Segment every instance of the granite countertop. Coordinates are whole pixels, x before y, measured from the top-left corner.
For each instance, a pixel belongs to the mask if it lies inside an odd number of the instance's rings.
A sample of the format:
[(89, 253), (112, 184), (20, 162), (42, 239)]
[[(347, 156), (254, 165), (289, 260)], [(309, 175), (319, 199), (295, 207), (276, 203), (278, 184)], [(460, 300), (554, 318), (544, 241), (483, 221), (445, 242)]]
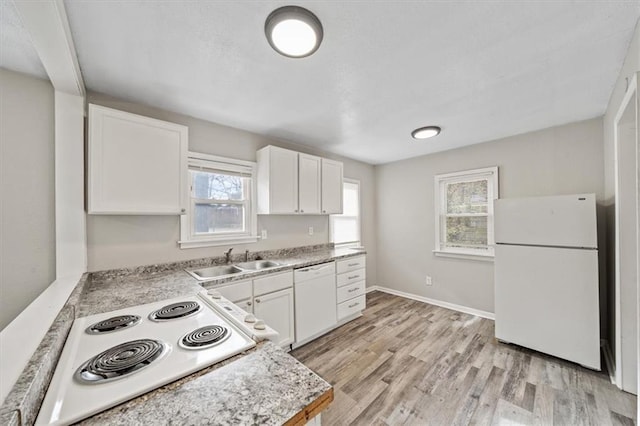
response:
[(268, 260), (273, 260), (283, 264), (282, 266), (255, 271), (248, 271), (207, 281), (198, 281), (183, 269), (195, 269), (208, 266), (190, 262), (171, 264), (173, 269), (165, 270), (160, 266), (157, 271), (150, 272), (149, 267), (93, 273), (90, 281), (86, 285), (79, 304), (77, 313), (78, 317), (91, 315), (182, 296), (189, 296), (197, 293), (204, 288), (210, 288), (274, 273), (318, 264), (340, 259), (362, 255), (364, 251), (342, 248), (327, 248), (307, 252), (282, 255), (278, 253), (268, 256)]
[[(303, 412), (318, 399), (326, 405), (333, 400), (333, 389), (327, 382), (271, 342), (260, 343), (257, 349), (244, 356), (240, 355), (131, 400), (82, 421), (80, 425), (124, 425), (159, 424), (194, 425), (282, 425), (293, 419), (296, 414)], [(310, 417), (318, 413), (310, 412)]]
[[(83, 424), (261, 424), (298, 424), (315, 416), (333, 400), (332, 386), (277, 346), (269, 342), (262, 342), (252, 349), (84, 420)], [(204, 285), (183, 270), (221, 264), (222, 258), (210, 258), (190, 261), (90, 273), (84, 275), (72, 295), (36, 351), (0, 410), (0, 420), (9, 425), (27, 425), (34, 421), (74, 318), (105, 312), (182, 296), (190, 296), (202, 290)], [(348, 249), (335, 249), (324, 245), (256, 253), (265, 258), (286, 264), (280, 267), (242, 273), (204, 283), (207, 288), (278, 272), (365, 254), (365, 252)], [(244, 256), (235, 255), (232, 263), (242, 262)]]

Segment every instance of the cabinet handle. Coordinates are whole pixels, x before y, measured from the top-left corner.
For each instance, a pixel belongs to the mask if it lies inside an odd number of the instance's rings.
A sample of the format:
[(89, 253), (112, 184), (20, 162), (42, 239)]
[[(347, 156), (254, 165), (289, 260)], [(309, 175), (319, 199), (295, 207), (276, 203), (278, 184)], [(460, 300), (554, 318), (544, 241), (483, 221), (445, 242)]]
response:
[(247, 306), (251, 306), (252, 304), (252, 302), (250, 301), (248, 301), (246, 302)]
[(348, 266), (350, 267), (357, 266), (360, 264), (358, 263), (349, 263)]
[(350, 293), (351, 293), (355, 291), (359, 290), (359, 287), (354, 288), (347, 291)]
[(304, 213), (304, 210), (301, 209), (300, 212), (303, 213)]
[(295, 209), (294, 212), (298, 212), (298, 209)]
[(185, 213), (186, 211), (186, 209), (182, 208), (181, 211), (181, 213)]
[(348, 304), (348, 308), (352, 308), (358, 306), (359, 304), (357, 301), (356, 303), (349, 305)]
[(255, 299), (256, 304), (257, 303), (260, 303), (260, 299)]
[(359, 275), (354, 275), (352, 276), (348, 276), (348, 280), (359, 278)]
[(326, 210), (323, 210), (323, 213), (326, 213)]

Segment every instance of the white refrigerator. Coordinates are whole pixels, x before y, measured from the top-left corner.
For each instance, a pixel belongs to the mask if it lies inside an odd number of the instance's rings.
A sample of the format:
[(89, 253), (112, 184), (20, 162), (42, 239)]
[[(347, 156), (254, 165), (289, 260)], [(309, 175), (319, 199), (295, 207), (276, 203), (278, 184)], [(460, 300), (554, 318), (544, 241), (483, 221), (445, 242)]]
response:
[(574, 195), (496, 200), (494, 206), (495, 242), (495, 335), (498, 340), (515, 344), (571, 361), (596, 370), (600, 370), (599, 299), (596, 207), (594, 194), (578, 194)]

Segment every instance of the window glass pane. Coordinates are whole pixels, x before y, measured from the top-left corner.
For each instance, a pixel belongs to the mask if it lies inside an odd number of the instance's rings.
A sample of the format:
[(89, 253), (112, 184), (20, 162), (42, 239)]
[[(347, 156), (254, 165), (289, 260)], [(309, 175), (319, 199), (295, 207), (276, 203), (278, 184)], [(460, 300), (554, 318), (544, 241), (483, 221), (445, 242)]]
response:
[(333, 219), (333, 242), (337, 244), (347, 242), (359, 241), (358, 224), (358, 220), (355, 218), (350, 218), (335, 216)]
[(244, 217), (245, 217), (244, 206), (235, 204), (231, 205), (227, 204), (206, 204), (196, 203), (193, 214), (194, 230), (194, 234), (203, 234), (233, 232), (244, 232), (245, 228)]
[(343, 190), (343, 214), (350, 216), (357, 216), (359, 213), (359, 185), (352, 183), (344, 183)]
[(200, 199), (233, 200), (241, 200), (246, 199), (245, 195), (246, 191), (246, 186), (245, 182), (247, 178), (239, 176), (211, 172), (190, 170), (192, 178), (192, 197)]
[(446, 217), (446, 227), (445, 244), (449, 247), (465, 247), (474, 248), (487, 246), (487, 216), (481, 216), (479, 217)]
[(487, 213), (487, 193), (488, 181), (484, 179), (475, 181), (467, 182), (448, 183), (446, 186), (447, 208), (446, 212), (450, 214), (481, 213)]

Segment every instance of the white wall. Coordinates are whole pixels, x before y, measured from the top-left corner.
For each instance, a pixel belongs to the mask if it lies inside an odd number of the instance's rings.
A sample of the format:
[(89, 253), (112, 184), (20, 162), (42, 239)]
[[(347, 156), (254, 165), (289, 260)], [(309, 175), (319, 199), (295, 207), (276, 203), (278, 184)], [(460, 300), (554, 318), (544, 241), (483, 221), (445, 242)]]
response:
[[(478, 261), (435, 257), (432, 252), (434, 248), (434, 175), (491, 166), (499, 166), (500, 198), (580, 193), (595, 193), (599, 203), (603, 200), (603, 163), (602, 118), (590, 120), (570, 124), (384, 165), (376, 167), (378, 244), (381, 249), (378, 258), (378, 285), (413, 294), (489, 312), (494, 312), (493, 263)], [(425, 275), (433, 276), (433, 286), (428, 288), (425, 284)]]
[[(612, 94), (603, 120), (604, 134), (604, 188), (605, 194), (607, 237), (607, 262), (608, 272), (607, 276), (608, 294), (608, 301), (609, 346), (615, 359), (617, 355), (615, 342), (616, 338), (615, 321), (616, 312), (615, 301), (615, 284), (616, 280), (615, 271), (616, 260), (615, 255), (615, 229), (616, 225), (615, 210), (616, 202), (632, 203), (633, 199), (615, 200), (615, 174), (614, 133), (615, 119), (626, 91), (627, 85), (633, 74), (640, 71), (640, 20), (636, 26), (634, 35), (630, 43), (625, 60), (617, 80), (613, 88)], [(636, 322), (631, 310), (628, 316), (621, 318), (625, 324), (629, 325)], [(625, 229), (621, 229), (621, 233), (625, 233)]]
[[(154, 108), (114, 99), (102, 94), (89, 93), (88, 102), (189, 126), (189, 150), (251, 161), (256, 161), (256, 151), (269, 144), (344, 161), (344, 177), (361, 180), (362, 218), (362, 241), (368, 252), (369, 259), (376, 259), (375, 224), (375, 183), (373, 166), (289, 142), (276, 140), (241, 130)], [(179, 237), (179, 218), (175, 216), (108, 216), (88, 215), (87, 224), (88, 252), (88, 270), (92, 271), (221, 255), (229, 246), (193, 249), (180, 249), (177, 244)], [(325, 243), (329, 242), (328, 216), (261, 216), (258, 220), (258, 230), (267, 229), (268, 239), (254, 244), (234, 245), (234, 253), (242, 252), (246, 249), (253, 251)], [(375, 282), (375, 264), (370, 260), (367, 275), (369, 285)], [(309, 226), (314, 226), (314, 236), (307, 235)]]
[(55, 217), (54, 194), (54, 91), (50, 82), (6, 70), (0, 68), (0, 280), (0, 330), (5, 327), (55, 279)]

